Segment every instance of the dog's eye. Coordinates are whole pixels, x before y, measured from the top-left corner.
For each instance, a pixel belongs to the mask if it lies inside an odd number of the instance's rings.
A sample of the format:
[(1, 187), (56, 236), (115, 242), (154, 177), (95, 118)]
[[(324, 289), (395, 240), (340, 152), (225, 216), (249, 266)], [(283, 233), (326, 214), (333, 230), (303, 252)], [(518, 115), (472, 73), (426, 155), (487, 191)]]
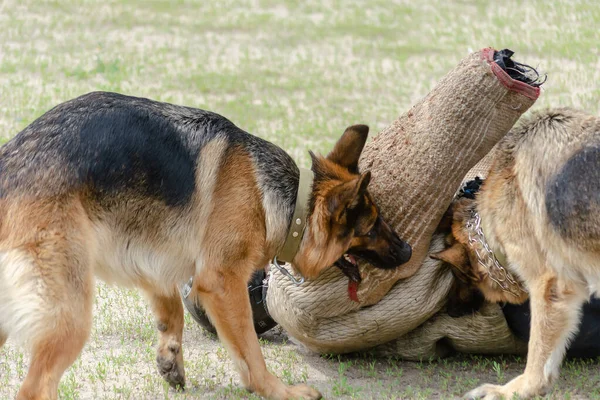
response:
[(368, 236), (370, 238), (375, 238), (377, 234), (375, 230), (375, 228), (373, 228), (368, 232), (367, 232), (366, 236)]

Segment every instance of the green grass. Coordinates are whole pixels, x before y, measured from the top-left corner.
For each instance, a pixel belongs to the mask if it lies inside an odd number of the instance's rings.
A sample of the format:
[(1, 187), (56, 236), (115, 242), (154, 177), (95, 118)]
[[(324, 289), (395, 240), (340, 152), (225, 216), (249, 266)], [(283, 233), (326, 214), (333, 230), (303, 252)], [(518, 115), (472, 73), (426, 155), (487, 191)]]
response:
[[(225, 115), (241, 127), (284, 147), (301, 165), (308, 166), (307, 149), (326, 152), (348, 124), (368, 123), (375, 134), (418, 100), (470, 50), (490, 46), (516, 50), (516, 59), (532, 64), (548, 74), (543, 94), (533, 109), (568, 104), (596, 113), (600, 110), (600, 3), (593, 0), (528, 1), (438, 0), (405, 2), (385, 0), (315, 0), (278, 2), (269, 0), (175, 1), (43, 1), (3, 0), (0, 4), (0, 141), (7, 140), (45, 111), (63, 101), (93, 90), (109, 90), (208, 109)], [(78, 362), (62, 377), (60, 397), (67, 399), (255, 398), (239, 388), (239, 381), (221, 345), (186, 317), (185, 354), (189, 390), (181, 395), (166, 388), (155, 369), (155, 334), (151, 314), (138, 292), (111, 288), (99, 283), (93, 334)], [(263, 345), (269, 368), (287, 382), (307, 382), (321, 389), (328, 398), (455, 398), (482, 382), (504, 382), (518, 374), (524, 366), (522, 359), (467, 356), (436, 362), (412, 363), (364, 358), (324, 358), (308, 353), (276, 334)], [(600, 398), (598, 363), (569, 360), (564, 367), (561, 381), (551, 396), (555, 398)], [(27, 370), (28, 356), (10, 342), (0, 352), (0, 399), (13, 397)]]

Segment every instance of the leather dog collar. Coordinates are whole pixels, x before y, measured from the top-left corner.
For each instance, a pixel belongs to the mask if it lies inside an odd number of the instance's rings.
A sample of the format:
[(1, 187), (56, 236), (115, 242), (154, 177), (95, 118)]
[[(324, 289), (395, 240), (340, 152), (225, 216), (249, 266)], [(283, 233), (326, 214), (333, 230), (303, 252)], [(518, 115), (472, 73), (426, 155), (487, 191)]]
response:
[(307, 223), (308, 215), (308, 204), (312, 190), (312, 186), (314, 178), (314, 174), (311, 170), (300, 168), (299, 183), (293, 215), (284, 244), (278, 254), (273, 258), (273, 265), (292, 280), (295, 284), (303, 284), (304, 278), (299, 281), (294, 278), (287, 270), (279, 265), (277, 261), (282, 261), (291, 264), (299, 249)]

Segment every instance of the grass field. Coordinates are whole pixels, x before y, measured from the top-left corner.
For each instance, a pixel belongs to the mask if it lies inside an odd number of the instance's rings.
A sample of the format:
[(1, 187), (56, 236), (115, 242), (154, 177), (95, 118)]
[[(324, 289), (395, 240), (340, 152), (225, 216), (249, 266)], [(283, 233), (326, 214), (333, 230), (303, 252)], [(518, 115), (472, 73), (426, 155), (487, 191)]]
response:
[[(600, 101), (600, 4), (595, 0), (524, 1), (444, 0), (414, 1), (368, 0), (291, 0), (284, 2), (256, 0), (186, 1), (148, 1), (92, 0), (67, 1), (0, 0), (0, 139), (6, 141), (48, 109), (63, 101), (93, 90), (109, 90), (208, 109), (227, 116), (238, 125), (285, 148), (301, 165), (308, 166), (307, 149), (326, 152), (348, 124), (366, 123), (377, 133), (423, 95), (469, 51), (489, 46), (516, 50), (516, 59), (533, 65), (549, 75), (542, 96), (534, 108), (570, 104), (598, 114)], [(93, 333), (79, 360), (66, 373), (60, 385), (60, 399), (117, 399), (254, 398), (241, 388), (223, 347), (186, 316), (184, 346), (189, 391), (181, 394), (168, 389), (155, 370), (156, 334), (150, 310), (137, 292), (98, 284)], [(435, 362), (416, 363), (348, 357), (324, 357), (308, 353), (287, 340), (285, 333), (274, 331), (262, 339), (269, 368), (287, 382), (305, 381), (321, 390), (327, 398), (383, 399), (410, 398), (455, 398), (482, 382), (504, 382), (518, 374), (525, 365), (521, 359), (466, 356)], [(559, 384), (550, 396), (554, 398), (600, 398), (600, 369), (597, 361), (567, 361)], [(13, 398), (27, 370), (28, 356), (10, 341), (0, 351), (0, 398)]]

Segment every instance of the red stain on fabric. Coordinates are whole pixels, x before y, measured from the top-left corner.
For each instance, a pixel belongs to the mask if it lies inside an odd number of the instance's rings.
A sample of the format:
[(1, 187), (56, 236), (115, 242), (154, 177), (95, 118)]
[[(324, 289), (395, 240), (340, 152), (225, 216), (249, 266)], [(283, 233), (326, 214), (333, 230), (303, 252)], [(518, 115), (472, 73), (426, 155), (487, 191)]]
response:
[(358, 282), (353, 281), (349, 279), (348, 288), (348, 292), (349, 298), (353, 301), (358, 303), (359, 302), (357, 293), (358, 291)]

